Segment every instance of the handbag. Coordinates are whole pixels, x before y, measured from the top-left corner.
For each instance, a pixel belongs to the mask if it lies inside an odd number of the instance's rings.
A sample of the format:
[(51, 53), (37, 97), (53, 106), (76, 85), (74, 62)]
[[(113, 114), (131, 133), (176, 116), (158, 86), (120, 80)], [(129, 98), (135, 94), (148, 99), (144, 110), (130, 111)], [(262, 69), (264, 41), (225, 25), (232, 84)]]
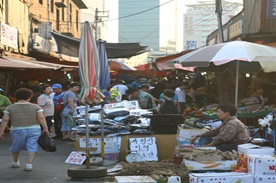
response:
[(38, 142), (38, 143), (43, 150), (49, 152), (55, 152), (57, 150), (54, 140), (50, 137), (47, 135), (43, 134), (39, 137)]

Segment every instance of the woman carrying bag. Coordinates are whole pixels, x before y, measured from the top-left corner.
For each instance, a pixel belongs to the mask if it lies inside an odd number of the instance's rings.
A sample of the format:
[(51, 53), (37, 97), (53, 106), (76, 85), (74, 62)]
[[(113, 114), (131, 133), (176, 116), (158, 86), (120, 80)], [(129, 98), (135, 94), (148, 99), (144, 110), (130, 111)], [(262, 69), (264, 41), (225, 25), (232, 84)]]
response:
[(49, 133), (45, 118), (43, 114), (43, 110), (38, 105), (29, 102), (33, 94), (32, 90), (25, 88), (20, 88), (15, 92), (15, 96), (18, 100), (18, 102), (13, 104), (9, 106), (4, 110), (4, 114), (1, 125), (0, 130), (0, 139), (4, 139), (4, 131), (7, 125), (9, 120), (11, 120), (11, 129), (10, 133), (12, 140), (12, 144), (9, 150), (12, 154), (13, 157), (12, 168), (20, 168), (19, 157), (19, 153), (23, 150), (28, 150), (28, 160), (25, 167), (25, 171), (31, 171), (33, 167), (32, 168), (32, 163), (36, 156), (38, 149), (38, 139), (41, 134), (40, 124), (43, 128), (43, 134), (49, 135)]

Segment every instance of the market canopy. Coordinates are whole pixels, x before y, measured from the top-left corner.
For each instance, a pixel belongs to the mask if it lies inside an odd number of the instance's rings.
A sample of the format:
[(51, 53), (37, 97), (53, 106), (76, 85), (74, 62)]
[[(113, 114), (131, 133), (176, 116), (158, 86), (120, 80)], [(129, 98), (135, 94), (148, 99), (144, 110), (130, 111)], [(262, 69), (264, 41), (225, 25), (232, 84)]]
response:
[(167, 61), (168, 62), (175, 59), (192, 51), (193, 50), (186, 50), (176, 54), (170, 55), (163, 57), (157, 58), (154, 63), (155, 63), (156, 67), (160, 70), (167, 70), (178, 69), (190, 71), (194, 71), (194, 69), (190, 67), (183, 67), (179, 65), (181, 64), (176, 64), (173, 66), (172, 67), (167, 65)]
[[(65, 60), (69, 61), (78, 62), (78, 55), (79, 51), (80, 39), (71, 37), (55, 32), (51, 32), (57, 44), (57, 50), (61, 57)], [(129, 58), (143, 53), (147, 51), (146, 50), (147, 46), (142, 46), (138, 43), (106, 43), (105, 45), (108, 59), (117, 58)]]
[(2, 58), (0, 58), (0, 69), (21, 69), (19, 70), (31, 69), (50, 70), (60, 70), (58, 69), (67, 70), (72, 70), (78, 67), (74, 66), (71, 66), (59, 64), (57, 64), (46, 62), (39, 61), (33, 60), (25, 60), (16, 58), (4, 57)]

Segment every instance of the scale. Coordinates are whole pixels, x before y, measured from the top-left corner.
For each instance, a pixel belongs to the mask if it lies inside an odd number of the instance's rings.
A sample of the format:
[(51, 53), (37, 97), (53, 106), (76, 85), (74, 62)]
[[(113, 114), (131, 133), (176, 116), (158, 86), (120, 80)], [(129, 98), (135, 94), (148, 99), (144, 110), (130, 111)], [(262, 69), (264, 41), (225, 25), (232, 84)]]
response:
[(128, 152), (131, 152), (126, 156), (126, 160), (128, 163), (137, 162), (141, 162), (142, 161), (142, 157), (143, 156), (139, 155), (138, 151), (125, 150)]

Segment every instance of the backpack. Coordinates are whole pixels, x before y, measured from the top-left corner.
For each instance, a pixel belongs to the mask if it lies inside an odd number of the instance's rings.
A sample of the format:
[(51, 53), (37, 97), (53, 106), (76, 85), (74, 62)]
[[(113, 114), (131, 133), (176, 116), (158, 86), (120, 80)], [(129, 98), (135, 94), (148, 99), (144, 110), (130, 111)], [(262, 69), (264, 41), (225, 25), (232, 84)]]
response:
[(63, 93), (61, 93), (61, 95), (57, 101), (56, 100), (55, 108), (55, 112), (59, 112), (62, 111), (65, 106), (64, 107), (63, 98)]
[(164, 102), (162, 102), (160, 110), (161, 115), (162, 114), (177, 114), (178, 112), (177, 108), (175, 104), (172, 100), (169, 100), (165, 99)]

